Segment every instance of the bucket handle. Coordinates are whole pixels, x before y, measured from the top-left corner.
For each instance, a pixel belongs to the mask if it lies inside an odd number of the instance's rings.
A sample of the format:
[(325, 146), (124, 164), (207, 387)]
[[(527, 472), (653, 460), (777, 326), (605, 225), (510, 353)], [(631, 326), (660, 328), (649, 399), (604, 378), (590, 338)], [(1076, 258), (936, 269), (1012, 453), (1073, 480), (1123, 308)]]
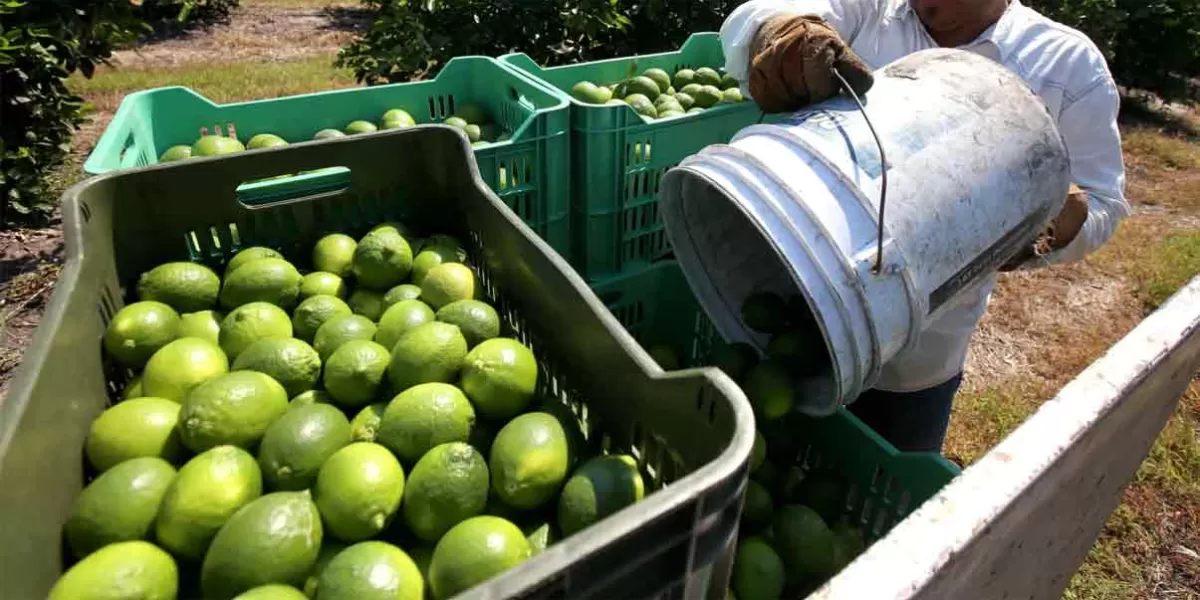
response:
[[(888, 164), (882, 142), (865, 110), (864, 104), (840, 72), (833, 66), (831, 72), (835, 78), (839, 80), (843, 88), (854, 101), (863, 117), (877, 145), (879, 151), (881, 167), (881, 184), (878, 214), (877, 243), (875, 262), (871, 269), (872, 273), (878, 275), (882, 269), (882, 258), (884, 242), (884, 218), (886, 205)], [(763, 112), (760, 116), (759, 124), (765, 119), (767, 113)]]
[(880, 191), (876, 257), (872, 272), (877, 275), (882, 271), (882, 257), (884, 241), (884, 218), (886, 203), (888, 165), (882, 142), (865, 110), (864, 104), (837, 68), (837, 66), (831, 67), (831, 72), (854, 101), (863, 117), (870, 131), (876, 142), (879, 151), (881, 167), (881, 184)]

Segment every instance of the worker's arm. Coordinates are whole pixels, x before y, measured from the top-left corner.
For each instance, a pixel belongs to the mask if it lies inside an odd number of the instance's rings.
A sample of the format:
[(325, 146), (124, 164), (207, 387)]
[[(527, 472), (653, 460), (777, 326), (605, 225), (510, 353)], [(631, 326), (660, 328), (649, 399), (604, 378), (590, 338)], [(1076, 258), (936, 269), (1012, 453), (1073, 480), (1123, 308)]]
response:
[(1069, 154), (1072, 180), (1087, 193), (1087, 217), (1075, 238), (1066, 246), (1031, 262), (1030, 266), (1077, 261), (1104, 244), (1113, 234), (1120, 220), (1129, 215), (1130, 208), (1124, 196), (1125, 175), (1117, 116), (1120, 101), (1115, 82), (1105, 73), (1074, 102), (1064, 105), (1059, 117), (1058, 125)]
[(742, 84), (743, 91), (747, 93), (748, 69), (751, 57), (751, 48), (755, 34), (765, 22), (776, 16), (815, 15), (821, 17), (835, 29), (848, 44), (852, 43), (863, 21), (862, 0), (751, 0), (737, 7), (725, 20), (720, 31), (720, 35), (726, 59), (726, 71)]

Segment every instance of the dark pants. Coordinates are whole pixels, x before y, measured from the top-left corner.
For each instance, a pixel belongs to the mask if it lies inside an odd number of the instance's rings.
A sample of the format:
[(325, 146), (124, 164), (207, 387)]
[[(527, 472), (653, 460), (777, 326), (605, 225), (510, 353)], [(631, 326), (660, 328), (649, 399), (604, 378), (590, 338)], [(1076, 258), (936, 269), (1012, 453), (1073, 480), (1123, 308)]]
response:
[(923, 390), (912, 392), (891, 392), (871, 389), (863, 393), (848, 409), (880, 435), (902, 451), (917, 452), (940, 452), (947, 432), (953, 399), (962, 381), (961, 373), (945, 383)]

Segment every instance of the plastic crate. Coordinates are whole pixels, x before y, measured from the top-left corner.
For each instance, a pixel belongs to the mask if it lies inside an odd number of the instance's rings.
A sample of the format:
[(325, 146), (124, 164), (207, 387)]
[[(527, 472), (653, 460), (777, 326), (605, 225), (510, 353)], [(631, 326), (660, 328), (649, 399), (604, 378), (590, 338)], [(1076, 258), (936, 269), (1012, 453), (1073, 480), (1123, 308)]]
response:
[[(125, 96), (117, 112), (83, 167), (90, 175), (156, 164), (160, 155), (172, 145), (193, 143), (205, 128), (210, 133), (234, 131), (242, 142), (259, 133), (274, 133), (292, 142), (309, 141), (316, 132), (328, 128), (341, 130), (352, 120), (378, 121), (384, 112), (395, 107), (407, 110), (418, 123), (440, 123), (466, 102), (482, 106), (496, 123), (512, 133), (511, 139), (474, 149), (483, 181), (555, 249), (566, 256), (570, 249), (568, 109), (565, 101), (527, 78), (518, 76), (489, 57), (461, 57), (451, 60), (434, 80), (348, 89), (231, 104), (217, 104), (185, 87), (157, 88)], [(346, 183), (344, 164), (329, 169), (265, 181), (241, 182), (238, 195), (246, 202), (263, 203), (298, 193), (334, 189)], [(417, 174), (398, 161), (393, 167)]]
[[(126, 301), (139, 273), (165, 260), (193, 260), (217, 266), (244, 245), (268, 245), (301, 262), (318, 236), (333, 230), (358, 233), (383, 220), (404, 219), (424, 229), (458, 235), (467, 246), (485, 292), (512, 331), (533, 349), (539, 360), (541, 394), (564, 401), (579, 416), (591, 443), (636, 456), (652, 492), (642, 501), (566, 539), (514, 569), (464, 594), (462, 598), (565, 598), (722, 597), (729, 575), (753, 437), (753, 416), (747, 401), (731, 380), (714, 369), (666, 373), (657, 368), (590, 291), (582, 279), (483, 185), (464, 137), (445, 125), (425, 127), (111, 174), (86, 181), (67, 192), (62, 203), (67, 260), (49, 306), (7, 397), (0, 404), (0, 530), (18, 543), (0, 545), (0, 575), (8, 598), (42, 598), (62, 569), (61, 528), (85, 479), (81, 448), (91, 422), (115, 397), (127, 374), (104, 364), (100, 344), (107, 323)], [(237, 181), (323, 167), (335, 162), (351, 169), (350, 188), (264, 205), (246, 205), (235, 200)], [(395, 169), (398, 160), (412, 169)]]
[(694, 33), (678, 51), (543, 68), (525, 54), (509, 54), (499, 58), (506, 66), (529, 74), (571, 103), (572, 199), (575, 266), (591, 281), (639, 267), (665, 255), (670, 248), (658, 210), (658, 193), (662, 175), (685, 158), (712, 144), (728, 142), (736, 132), (759, 121), (763, 116), (756, 103), (721, 104), (697, 114), (648, 122), (627, 106), (602, 106), (578, 102), (568, 93), (574, 84), (585, 80), (600, 84), (625, 79), (632, 64), (640, 72), (655, 66), (673, 74), (679, 68), (722, 67), (725, 61), (718, 33)]
[[(843, 503), (844, 515), (863, 528), (868, 540), (877, 539), (937, 492), (961, 471), (956, 466), (937, 453), (905, 453), (898, 450), (845, 408), (829, 417), (818, 419), (795, 415), (787, 423), (787, 432), (796, 443), (794, 462), (804, 473), (827, 469), (848, 483)], [(675, 261), (660, 261), (649, 266), (593, 285), (596, 294), (617, 318), (645, 348), (664, 344), (676, 352), (685, 366), (705, 365), (713, 348), (722, 341), (689, 288), (681, 267)]]

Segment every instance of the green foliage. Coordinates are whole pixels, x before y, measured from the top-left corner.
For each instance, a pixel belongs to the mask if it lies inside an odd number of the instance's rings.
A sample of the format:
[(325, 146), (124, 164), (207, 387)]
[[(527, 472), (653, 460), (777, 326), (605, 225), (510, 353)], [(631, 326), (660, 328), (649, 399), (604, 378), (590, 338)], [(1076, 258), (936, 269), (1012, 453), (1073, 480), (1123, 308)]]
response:
[(1083, 31), (1104, 51), (1117, 81), (1123, 85), (1149, 90), (1169, 99), (1183, 99), (1195, 96), (1188, 79), (1200, 75), (1200, 0), (1030, 0), (1029, 4), (1047, 16)]
[(82, 100), (68, 91), (62, 79), (77, 70), (90, 77), (98, 63), (106, 61), (115, 47), (133, 40), (144, 28), (129, 0), (0, 0), (0, 87), (4, 92), (0, 97), (0, 220), (6, 223), (21, 216), (48, 212), (53, 206), (44, 196), (42, 178), (49, 168), (59, 163), (68, 151), (70, 136), (81, 119)]
[(0, 224), (49, 213), (55, 204), (46, 192), (45, 177), (69, 152), (70, 137), (83, 118), (84, 102), (67, 89), (64, 79), (77, 71), (90, 78), (98, 64), (105, 64), (115, 49), (133, 42), (140, 35), (151, 31), (147, 21), (181, 24), (223, 18), (238, 2), (233, 0), (0, 0), (0, 109)]
[(691, 32), (718, 30), (723, 19), (739, 2), (722, 0), (656, 0), (636, 4), (612, 0), (547, 0), (543, 2), (464, 0), (449, 2), (431, 0), (415, 3), (404, 0), (363, 0), (376, 13), (370, 30), (340, 53), (338, 65), (353, 69), (358, 79), (372, 84), (407, 80), (436, 73), (451, 57), (462, 55), (498, 55), (514, 51), (525, 52), (542, 64), (552, 65), (672, 49), (682, 43)]

